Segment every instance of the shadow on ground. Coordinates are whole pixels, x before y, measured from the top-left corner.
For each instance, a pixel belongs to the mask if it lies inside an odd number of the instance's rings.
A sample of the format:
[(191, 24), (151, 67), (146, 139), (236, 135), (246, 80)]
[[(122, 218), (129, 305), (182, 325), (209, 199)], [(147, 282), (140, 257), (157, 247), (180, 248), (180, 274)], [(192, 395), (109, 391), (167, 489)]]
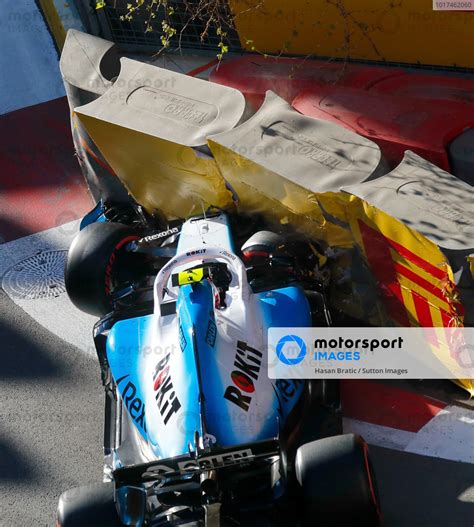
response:
[(19, 326), (13, 320), (3, 317), (0, 321), (1, 362), (0, 373), (0, 381), (13, 378), (26, 379), (36, 379), (56, 377), (65, 373), (64, 366), (60, 361), (56, 361), (44, 350), (38, 335), (35, 331), (31, 332), (31, 328)]
[(31, 461), (25, 457), (24, 453), (19, 450), (17, 445), (13, 442), (5, 437), (0, 432), (0, 482), (5, 483), (15, 481), (31, 482), (39, 479), (35, 473)]
[(374, 469), (380, 490), (381, 505), (384, 513), (385, 527), (441, 527), (445, 526), (456, 527), (472, 527), (474, 518), (474, 465), (433, 458), (371, 446)]
[(1, 526), (20, 527), (27, 525), (52, 527), (59, 495), (69, 488), (88, 483), (102, 481), (103, 392), (97, 361), (49, 332), (37, 323), (0, 291), (0, 492)]

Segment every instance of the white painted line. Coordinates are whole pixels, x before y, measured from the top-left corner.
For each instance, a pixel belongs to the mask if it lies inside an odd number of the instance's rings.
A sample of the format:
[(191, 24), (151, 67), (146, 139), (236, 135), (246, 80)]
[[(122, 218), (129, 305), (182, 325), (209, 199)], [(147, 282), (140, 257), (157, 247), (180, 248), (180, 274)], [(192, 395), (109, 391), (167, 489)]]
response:
[(74, 220), (74, 221), (43, 231), (8, 242), (0, 244), (0, 276), (3, 276), (8, 269), (17, 262), (35, 254), (36, 252), (46, 250), (64, 250), (68, 249), (71, 242), (74, 237), (79, 231), (80, 220)]
[(406, 446), (413, 440), (417, 433), (392, 428), (361, 421), (349, 418), (343, 418), (343, 428), (345, 433), (355, 433), (360, 435), (370, 444), (397, 450), (405, 450)]
[(465, 489), (458, 495), (457, 500), (461, 502), (470, 504), (470, 505), (474, 503), (474, 485), (469, 486)]
[(0, 94), (0, 114), (56, 99), (65, 95), (64, 89), (59, 71), (58, 55), (41, 13), (33, 0), (19, 0), (9, 1), (3, 0), (0, 4)]
[(421, 455), (455, 461), (474, 464), (474, 411), (453, 406), (449, 406), (442, 410), (417, 432), (409, 432), (349, 418), (344, 418), (343, 422), (344, 432), (350, 432), (359, 434), (370, 444)]
[(451, 460), (469, 463), (474, 463), (474, 411), (454, 406), (449, 406), (442, 410), (434, 417), (422, 428), (418, 432), (413, 440), (408, 445), (405, 450), (408, 452)]
[[(69, 343), (77, 347), (91, 356), (96, 355), (92, 335), (93, 326), (97, 318), (83, 313), (74, 307), (65, 292), (54, 298), (46, 298), (30, 299), (20, 298), (6, 291), (10, 298), (35, 320), (52, 333)], [(67, 250), (73, 238), (78, 231), (80, 219), (67, 224), (6, 243), (0, 245), (0, 277), (4, 276), (7, 271), (20, 262), (36, 254), (40, 251), (62, 251)]]

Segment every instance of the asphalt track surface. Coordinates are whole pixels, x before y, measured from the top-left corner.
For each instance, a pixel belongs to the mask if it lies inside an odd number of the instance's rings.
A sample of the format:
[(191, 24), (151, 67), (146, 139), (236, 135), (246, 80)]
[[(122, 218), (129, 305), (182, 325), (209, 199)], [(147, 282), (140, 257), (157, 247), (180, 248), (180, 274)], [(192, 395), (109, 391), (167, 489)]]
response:
[(63, 490), (89, 482), (100, 481), (102, 474), (102, 454), (103, 398), (99, 369), (96, 361), (43, 328), (10, 300), (2, 290), (0, 294), (0, 339), (2, 354), (0, 373), (0, 526), (5, 527), (34, 527), (53, 526), (57, 499)]
[[(2, 366), (0, 370), (0, 482), (1, 526), (54, 526), (54, 513), (59, 495), (65, 489), (101, 479), (102, 447), (103, 399), (98, 366), (94, 359), (44, 329), (0, 291), (0, 340), (2, 347)], [(386, 527), (472, 527), (474, 523), (474, 465), (401, 452), (373, 446), (372, 451), (374, 466), (379, 485)]]

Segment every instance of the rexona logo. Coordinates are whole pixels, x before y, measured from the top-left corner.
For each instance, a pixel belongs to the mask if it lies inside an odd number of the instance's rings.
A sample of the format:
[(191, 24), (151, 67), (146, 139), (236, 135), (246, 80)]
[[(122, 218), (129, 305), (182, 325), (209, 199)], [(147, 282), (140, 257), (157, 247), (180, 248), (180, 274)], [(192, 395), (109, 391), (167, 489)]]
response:
[(181, 405), (175, 392), (171, 378), (169, 365), (170, 353), (157, 363), (153, 376), (155, 397), (159, 411), (164, 420), (166, 426), (172, 415), (178, 412), (181, 407)]
[(175, 227), (170, 229), (156, 233), (152, 235), (144, 237), (143, 241), (147, 242), (151, 242), (161, 238), (170, 236), (179, 232), (179, 228)]
[(238, 340), (234, 364), (234, 369), (231, 374), (231, 378), (233, 385), (228, 386), (223, 397), (247, 412), (250, 406), (252, 400), (251, 395), (244, 394), (252, 394), (255, 390), (254, 381), (257, 381), (260, 371), (262, 359), (262, 353), (259, 351), (249, 346), (244, 342)]
[[(131, 417), (143, 430), (146, 434), (145, 411), (145, 405), (141, 398), (137, 396), (137, 389), (134, 383), (133, 384), (130, 380), (125, 386), (122, 392), (122, 399)], [(129, 373), (116, 381), (117, 386), (129, 376)]]
[(302, 338), (296, 335), (287, 335), (279, 339), (276, 348), (276, 353), (279, 360), (286, 365), (296, 365), (300, 363), (304, 360), (306, 353), (306, 346)]

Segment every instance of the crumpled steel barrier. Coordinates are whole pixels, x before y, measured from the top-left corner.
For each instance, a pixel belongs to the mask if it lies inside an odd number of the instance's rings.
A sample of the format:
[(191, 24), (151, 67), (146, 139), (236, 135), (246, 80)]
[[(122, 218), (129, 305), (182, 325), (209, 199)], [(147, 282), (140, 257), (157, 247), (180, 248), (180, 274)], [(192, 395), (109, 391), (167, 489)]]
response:
[[(69, 95), (71, 103), (78, 94), (85, 99), (72, 104), (75, 122), (91, 141), (90, 145), (111, 170), (135, 200), (149, 211), (169, 218), (188, 217), (212, 205), (227, 208), (233, 205), (232, 193), (237, 196), (239, 211), (262, 213), (270, 223), (285, 224), (322, 246), (331, 265), (332, 279), (331, 301), (339, 310), (373, 325), (428, 326), (452, 326), (472, 325), (474, 316), (473, 254), (474, 242), (471, 195), (472, 187), (413, 154), (408, 152), (399, 167), (389, 173), (379, 147), (371, 141), (332, 123), (301, 115), (275, 94), (269, 93), (259, 112), (245, 122), (245, 102), (238, 92), (214, 85), (123, 58), (119, 76), (90, 97), (85, 89)], [(433, 350), (447, 366), (455, 359), (442, 350)], [(99, 188), (107, 181), (89, 165)], [(474, 380), (457, 380), (473, 394)]]
[[(209, 144), (223, 175), (237, 192), (240, 210), (261, 213), (269, 222), (289, 224), (309, 238), (322, 244), (330, 261), (333, 287), (330, 296), (331, 303), (343, 312), (365, 322), (378, 326), (393, 325), (401, 326), (454, 327), (474, 324), (474, 283), (471, 271), (474, 244), (472, 187), (409, 151), (396, 169), (382, 176), (373, 153), (366, 158), (365, 173), (349, 162), (353, 158), (350, 148), (370, 147), (370, 142), (352, 141), (346, 130), (337, 137), (346, 148), (337, 150), (334, 142), (327, 141), (331, 124), (313, 118), (313, 129), (308, 117), (301, 116), (280, 99), (269, 95), (260, 111), (247, 122), (231, 131), (209, 138)], [(457, 357), (451, 356), (449, 350), (433, 348), (434, 352), (452, 372)], [(465, 379), (456, 381), (473, 394), (474, 380)], [(348, 185), (341, 183), (341, 178), (354, 182)], [(338, 163), (338, 155), (348, 163)], [(292, 144), (296, 151), (286, 149)], [(320, 163), (318, 168), (310, 161)]]
[(75, 108), (93, 101), (105, 93), (113, 84), (114, 80), (120, 71), (120, 60), (115, 44), (106, 40), (70, 28), (67, 34), (60, 61), (60, 68), (71, 113), (71, 120), (72, 136), (79, 163), (91, 193), (95, 200), (113, 201), (117, 203), (127, 203), (130, 199), (126, 190), (98, 149), (74, 113)]
[(99, 98), (86, 105), (75, 108), (75, 113), (107, 161), (134, 199), (151, 214), (158, 212), (167, 219), (185, 218), (203, 211), (212, 205), (224, 208), (232, 205), (232, 195), (229, 190), (206, 146), (206, 136), (227, 130), (238, 124), (245, 112), (245, 100), (241, 93), (235, 90), (126, 58), (122, 58), (120, 74), (112, 86)]
[(208, 143), (222, 174), (238, 195), (240, 211), (262, 213), (272, 222), (289, 224), (295, 229), (311, 238), (325, 241), (329, 245), (352, 246), (353, 242), (346, 225), (337, 219), (345, 215), (334, 195), (342, 186), (360, 183), (384, 174), (387, 170), (380, 148), (371, 141), (331, 123), (299, 114), (284, 100), (269, 90), (264, 103), (256, 114), (236, 128), (218, 135), (209, 136)]

